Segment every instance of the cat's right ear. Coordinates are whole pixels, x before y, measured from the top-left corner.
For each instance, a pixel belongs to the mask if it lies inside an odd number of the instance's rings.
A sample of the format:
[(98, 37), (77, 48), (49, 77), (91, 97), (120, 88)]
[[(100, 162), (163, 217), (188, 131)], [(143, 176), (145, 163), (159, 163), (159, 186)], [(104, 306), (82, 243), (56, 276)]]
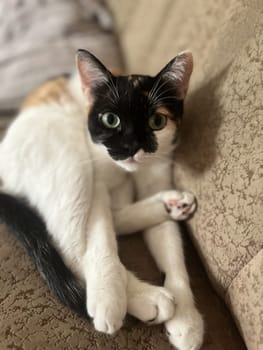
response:
[(81, 82), (84, 95), (88, 97), (91, 97), (95, 88), (102, 84), (107, 82), (110, 78), (110, 73), (104, 65), (92, 54), (85, 50), (81, 49), (77, 51), (76, 58), (76, 63)]
[(188, 51), (185, 51), (180, 53), (165, 66), (157, 76), (157, 78), (161, 77), (169, 80), (173, 83), (176, 88), (176, 96), (179, 100), (183, 100), (185, 97), (188, 89), (189, 83), (193, 68), (193, 58), (192, 53)]

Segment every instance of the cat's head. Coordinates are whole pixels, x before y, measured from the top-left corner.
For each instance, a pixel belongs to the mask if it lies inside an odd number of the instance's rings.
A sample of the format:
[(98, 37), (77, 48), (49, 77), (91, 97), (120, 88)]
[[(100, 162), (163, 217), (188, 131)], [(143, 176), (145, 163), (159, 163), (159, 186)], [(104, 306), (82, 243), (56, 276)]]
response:
[(139, 164), (150, 158), (167, 156), (171, 152), (172, 146), (176, 138), (176, 134), (183, 112), (183, 101), (186, 94), (193, 66), (192, 53), (184, 52), (178, 55), (173, 59), (154, 77), (142, 75), (115, 76), (92, 54), (84, 50), (79, 50), (77, 54), (77, 65), (84, 95), (91, 104), (88, 117), (88, 126), (93, 142), (103, 145), (112, 159), (119, 165), (129, 171), (137, 170)]

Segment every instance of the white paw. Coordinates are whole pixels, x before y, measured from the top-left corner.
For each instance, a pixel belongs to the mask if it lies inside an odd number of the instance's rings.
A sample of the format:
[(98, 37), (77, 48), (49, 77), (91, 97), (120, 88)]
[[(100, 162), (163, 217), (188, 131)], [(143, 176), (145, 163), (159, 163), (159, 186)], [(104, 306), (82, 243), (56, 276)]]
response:
[(175, 312), (175, 316), (165, 324), (169, 340), (174, 347), (179, 350), (196, 350), (200, 349), (203, 341), (204, 329), (204, 325), (202, 317), (194, 306), (178, 306)]
[(152, 285), (142, 282), (141, 283), (140, 287), (130, 295), (128, 295), (128, 312), (133, 316), (139, 319), (144, 322), (147, 322), (151, 324), (157, 324), (162, 323), (172, 318), (174, 314), (175, 310), (175, 306), (172, 294), (168, 290), (163, 287), (152, 286)]
[(195, 198), (193, 194), (189, 192), (184, 192), (174, 191), (170, 190), (172, 191), (166, 191), (161, 193), (161, 198), (163, 201), (166, 209), (170, 217), (175, 220), (184, 220), (186, 219), (195, 211), (196, 207), (196, 202)]
[(113, 334), (122, 326), (127, 310), (127, 296), (126, 292), (127, 288), (127, 275), (123, 266), (119, 263), (117, 263), (100, 270), (96, 268), (88, 278), (87, 293), (87, 305), (88, 313), (93, 319), (94, 326), (96, 330), (104, 333)]

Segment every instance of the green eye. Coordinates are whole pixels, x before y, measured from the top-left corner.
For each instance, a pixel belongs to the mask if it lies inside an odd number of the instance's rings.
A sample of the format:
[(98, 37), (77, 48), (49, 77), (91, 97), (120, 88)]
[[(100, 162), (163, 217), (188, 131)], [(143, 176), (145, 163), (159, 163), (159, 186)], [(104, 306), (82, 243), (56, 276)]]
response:
[(148, 123), (151, 129), (154, 130), (160, 130), (164, 128), (166, 126), (167, 122), (167, 117), (165, 115), (161, 114), (154, 114), (149, 118)]
[(101, 119), (102, 122), (104, 126), (108, 128), (113, 129), (117, 128), (120, 124), (120, 118), (115, 114), (110, 112), (106, 112), (106, 113), (100, 115)]

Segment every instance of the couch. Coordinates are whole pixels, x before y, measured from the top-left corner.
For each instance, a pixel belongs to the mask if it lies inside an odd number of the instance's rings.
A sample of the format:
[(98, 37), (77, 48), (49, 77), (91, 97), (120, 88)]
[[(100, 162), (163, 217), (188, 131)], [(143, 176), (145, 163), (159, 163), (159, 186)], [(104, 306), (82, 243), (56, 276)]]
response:
[[(197, 305), (205, 319), (206, 329), (203, 350), (260, 350), (263, 345), (263, 304), (262, 214), (262, 135), (262, 79), (260, 75), (262, 51), (262, 16), (263, 6), (261, 1), (237, 0), (213, 2), (181, 0), (146, 0), (134, 1), (106, 0), (112, 13), (122, 54), (117, 50), (115, 38), (104, 32), (102, 44), (94, 51), (107, 63), (120, 67), (123, 58), (127, 72), (138, 72), (154, 74), (179, 51), (188, 48), (194, 52), (195, 68), (186, 105), (181, 141), (175, 156), (175, 169), (174, 176), (177, 187), (192, 190), (198, 198), (198, 213), (181, 229), (184, 239), (186, 260)], [(0, 282), (0, 350), (17, 349), (29, 350), (38, 349), (161, 350), (171, 349), (162, 326), (148, 327), (128, 316), (123, 328), (112, 337), (96, 333), (91, 324), (80, 319), (63, 306), (51, 295), (31, 261), (10, 234), (5, 226), (0, 225), (0, 257), (1, 261)], [(157, 284), (162, 283), (163, 276), (159, 273), (139, 234), (120, 239), (120, 254), (124, 263), (141, 277)], [(52, 43), (55, 50), (64, 49), (56, 72), (61, 73), (70, 69), (70, 57), (75, 49), (75, 45), (84, 45), (88, 49), (94, 47), (94, 40), (84, 43), (83, 35), (78, 39), (76, 35), (63, 30), (63, 40), (58, 42), (49, 36), (42, 48), (43, 52)], [(31, 72), (22, 68), (20, 90), (12, 101), (4, 95), (2, 106), (9, 109), (15, 107), (26, 91), (22, 83), (26, 73)], [(46, 69), (45, 77), (54, 74), (54, 66), (44, 65), (48, 60), (43, 60), (31, 69)], [(1, 135), (12, 119), (3, 110), (0, 119), (0, 129)], [(36, 79), (29, 82), (31, 87), (37, 83)], [(109, 41), (109, 48), (105, 43), (105, 34)], [(71, 35), (69, 40), (64, 36)]]

